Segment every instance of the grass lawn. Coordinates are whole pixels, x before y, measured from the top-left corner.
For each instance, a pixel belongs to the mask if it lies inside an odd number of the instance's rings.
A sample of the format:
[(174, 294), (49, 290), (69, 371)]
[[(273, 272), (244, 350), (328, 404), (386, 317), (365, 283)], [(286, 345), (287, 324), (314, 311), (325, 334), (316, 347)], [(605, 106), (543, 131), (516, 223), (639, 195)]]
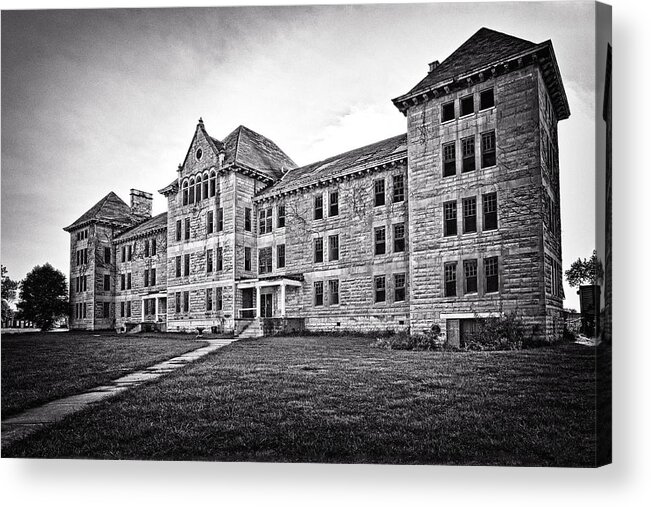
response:
[(134, 370), (148, 366), (202, 346), (201, 342), (169, 338), (134, 336), (125, 337), (106, 333), (28, 333), (24, 334), (3, 334), (0, 341), (2, 354), (1, 367), (2, 390), (1, 399), (3, 419), (27, 409), (64, 396), (75, 394), (100, 385)]
[(467, 353), (389, 351), (369, 347), (369, 339), (333, 337), (268, 338), (237, 342), (183, 369), (69, 418), (2, 451), (4, 456), (190, 460), (377, 463), (474, 464), (589, 466), (594, 463), (595, 443), (594, 348), (570, 345), (515, 352)]

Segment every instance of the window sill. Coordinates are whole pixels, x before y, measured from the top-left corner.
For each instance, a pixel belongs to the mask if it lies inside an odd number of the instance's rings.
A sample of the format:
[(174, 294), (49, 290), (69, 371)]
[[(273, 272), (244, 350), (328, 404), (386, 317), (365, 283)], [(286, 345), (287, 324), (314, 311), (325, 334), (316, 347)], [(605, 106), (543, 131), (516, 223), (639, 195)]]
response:
[(455, 121), (456, 120), (456, 116), (455, 118), (443, 121), (441, 121), (441, 125), (444, 125), (449, 124)]
[(459, 120), (464, 119), (468, 119), (476, 114), (475, 113), (473, 110), (473, 112), (465, 114), (466, 115), (461, 115), (459, 118)]

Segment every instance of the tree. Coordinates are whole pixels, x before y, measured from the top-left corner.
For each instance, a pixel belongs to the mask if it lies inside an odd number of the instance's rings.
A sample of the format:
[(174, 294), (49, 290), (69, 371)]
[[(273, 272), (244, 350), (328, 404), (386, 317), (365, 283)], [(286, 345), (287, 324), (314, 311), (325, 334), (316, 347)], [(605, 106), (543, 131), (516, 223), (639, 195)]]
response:
[(21, 310), (23, 318), (33, 321), (43, 331), (49, 330), (57, 319), (67, 314), (68, 306), (66, 276), (47, 262), (44, 266), (36, 266), (29, 272), (21, 283), (21, 300), (17, 306)]
[(579, 258), (571, 264), (570, 268), (565, 273), (568, 284), (572, 287), (576, 287), (587, 284), (594, 285), (598, 283), (603, 277), (603, 267), (601, 262), (597, 256), (596, 250), (594, 250), (590, 259), (583, 259)]
[(9, 303), (15, 299), (18, 282), (15, 281), (9, 278), (7, 274), (7, 270), (5, 266), (1, 266), (1, 287), (2, 309), (1, 317), (3, 322), (4, 321), (11, 318), (13, 313)]

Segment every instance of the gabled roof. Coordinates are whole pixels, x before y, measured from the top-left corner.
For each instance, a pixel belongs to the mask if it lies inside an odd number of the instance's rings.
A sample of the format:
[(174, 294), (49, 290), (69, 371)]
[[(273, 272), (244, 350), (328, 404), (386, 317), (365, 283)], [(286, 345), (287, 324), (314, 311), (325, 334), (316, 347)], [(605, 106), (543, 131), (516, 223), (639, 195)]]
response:
[(148, 219), (132, 228), (121, 233), (115, 237), (115, 241), (125, 241), (137, 237), (146, 235), (167, 228), (167, 211)]
[(64, 228), (66, 232), (82, 226), (93, 221), (99, 221), (110, 222), (120, 226), (130, 226), (138, 221), (131, 213), (131, 209), (121, 198), (112, 191), (103, 198), (86, 212), (78, 219), (70, 225)]
[(232, 164), (245, 168), (254, 169), (275, 180), (281, 177), (285, 171), (298, 167), (274, 142), (244, 126), (239, 126), (224, 139), (223, 143), (226, 151), (225, 164)]
[(318, 181), (322, 181), (349, 173), (353, 173), (365, 168), (374, 166), (387, 161), (398, 160), (407, 157), (407, 137), (405, 133), (369, 145), (346, 152), (315, 163), (291, 170), (278, 182), (262, 191), (259, 195), (270, 195), (280, 193), (309, 185)]

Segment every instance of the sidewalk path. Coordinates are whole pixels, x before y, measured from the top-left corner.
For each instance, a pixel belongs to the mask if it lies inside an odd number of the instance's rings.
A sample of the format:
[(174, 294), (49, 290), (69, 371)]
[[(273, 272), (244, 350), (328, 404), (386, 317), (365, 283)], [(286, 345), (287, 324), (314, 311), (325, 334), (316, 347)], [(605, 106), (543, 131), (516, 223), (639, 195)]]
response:
[(143, 370), (134, 372), (113, 381), (109, 384), (97, 387), (81, 394), (74, 395), (47, 403), (39, 407), (33, 408), (19, 414), (6, 419), (1, 422), (1, 444), (3, 448), (29, 435), (46, 426), (59, 421), (69, 415), (85, 409), (93, 404), (104, 400), (149, 381), (157, 379), (200, 358), (236, 341), (238, 339), (207, 339), (208, 345), (149, 367)]

